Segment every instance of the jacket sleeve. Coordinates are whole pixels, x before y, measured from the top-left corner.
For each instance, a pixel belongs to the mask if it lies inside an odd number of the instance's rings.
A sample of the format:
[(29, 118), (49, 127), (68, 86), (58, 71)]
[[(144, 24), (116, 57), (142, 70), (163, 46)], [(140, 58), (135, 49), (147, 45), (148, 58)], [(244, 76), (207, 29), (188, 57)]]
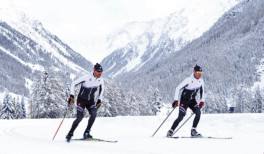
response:
[(101, 81), (102, 83), (100, 86), (100, 90), (98, 100), (99, 98), (102, 102), (104, 91), (104, 87), (105, 89), (104, 85), (104, 81), (103, 80)]
[(200, 102), (204, 102), (205, 100), (204, 87), (204, 81), (202, 81), (202, 84), (200, 90)]
[(191, 79), (187, 78), (179, 84), (176, 88), (175, 93), (174, 100), (177, 100), (178, 102), (179, 98), (179, 94), (180, 90), (189, 84), (190, 80)]
[(89, 78), (89, 74), (87, 74), (75, 80), (71, 83), (70, 91), (70, 95), (74, 95), (75, 92), (74, 91), (75, 86), (80, 83), (85, 82), (85, 80)]

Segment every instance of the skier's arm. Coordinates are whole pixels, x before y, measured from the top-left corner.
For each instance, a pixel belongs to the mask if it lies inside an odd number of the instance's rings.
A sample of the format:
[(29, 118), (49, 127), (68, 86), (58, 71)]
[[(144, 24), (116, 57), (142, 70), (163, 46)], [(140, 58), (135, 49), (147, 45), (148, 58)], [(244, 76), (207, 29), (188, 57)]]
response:
[(100, 99), (102, 101), (103, 96), (104, 92), (104, 81), (102, 81), (102, 84), (100, 86), (99, 98), (97, 99)]
[(185, 86), (189, 84), (189, 78), (187, 78), (179, 84), (176, 88), (175, 93), (174, 100), (177, 100), (178, 102), (179, 94), (180, 90), (185, 87)]
[(200, 90), (200, 102), (204, 102), (205, 101), (204, 88), (204, 82), (202, 80), (202, 84)]
[(74, 89), (76, 85), (82, 82), (85, 82), (86, 79), (89, 78), (89, 74), (85, 75), (75, 80), (71, 83), (70, 91), (70, 95), (74, 95)]

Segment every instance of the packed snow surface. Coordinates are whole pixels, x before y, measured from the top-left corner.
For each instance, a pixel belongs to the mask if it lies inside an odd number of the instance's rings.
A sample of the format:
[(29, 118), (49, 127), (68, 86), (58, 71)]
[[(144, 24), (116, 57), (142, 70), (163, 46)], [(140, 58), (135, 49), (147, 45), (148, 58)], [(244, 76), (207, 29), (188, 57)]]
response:
[[(203, 136), (226, 137), (231, 137), (234, 139), (172, 139), (164, 137), (177, 115), (176, 111), (164, 124), (154, 137), (151, 136), (166, 117), (166, 116), (110, 117), (98, 117), (95, 122), (91, 133), (95, 138), (99, 138), (107, 140), (118, 140), (118, 143), (111, 143), (88, 141), (73, 141), (69, 143), (65, 142), (65, 137), (71, 126), (74, 119), (65, 119), (54, 141), (52, 139), (62, 119), (43, 119), (9, 120), (0, 120), (0, 154), (7, 154), (23, 153), (28, 154), (53, 154), (58, 153), (68, 154), (79, 153), (102, 154), (189, 154), (264, 154), (264, 114), (203, 114), (197, 129)], [(179, 131), (175, 136), (189, 136), (193, 118), (193, 116)], [(88, 119), (84, 118), (76, 130), (73, 138), (81, 138), (84, 130), (86, 127)], [(181, 123), (190, 116), (189, 112)]]

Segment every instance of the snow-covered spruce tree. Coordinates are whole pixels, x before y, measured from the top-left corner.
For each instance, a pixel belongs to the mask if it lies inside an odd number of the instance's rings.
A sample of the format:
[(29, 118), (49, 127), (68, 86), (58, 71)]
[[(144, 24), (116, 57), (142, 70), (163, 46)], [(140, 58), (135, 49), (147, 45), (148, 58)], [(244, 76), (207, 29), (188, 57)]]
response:
[(217, 102), (216, 100), (216, 96), (215, 98), (212, 92), (213, 91), (208, 91), (206, 97), (206, 101), (204, 107), (202, 109), (203, 112), (206, 113), (218, 113), (218, 112), (219, 107)]
[(34, 118), (38, 117), (37, 116), (38, 107), (41, 102), (42, 104), (41, 100), (42, 102), (45, 95), (44, 84), (44, 82), (47, 80), (44, 78), (47, 78), (47, 74), (44, 74), (42, 73), (39, 78), (35, 79), (35, 80), (31, 87), (32, 91), (31, 95), (30, 96), (30, 102), (29, 109), (30, 113), (29, 117)]
[(244, 88), (244, 89), (241, 88), (238, 92), (237, 97), (238, 95), (238, 98), (236, 102), (237, 106), (236, 105), (236, 110), (240, 112), (238, 113), (250, 113), (252, 109), (254, 103), (253, 103), (251, 94), (250, 93), (249, 91)]
[(151, 115), (157, 115), (158, 112), (160, 112), (160, 110), (163, 106), (163, 105), (160, 95), (159, 90), (157, 88), (153, 88), (150, 84), (146, 92), (146, 96), (147, 102), (149, 106), (149, 110), (152, 112), (148, 114)]
[(138, 104), (141, 104), (142, 100), (139, 96), (138, 98), (138, 95), (135, 95), (135, 91), (130, 90), (130, 91), (126, 93), (127, 103), (129, 104), (129, 108), (127, 108), (127, 111), (128, 115), (135, 116), (136, 116), (140, 115), (140, 111), (141, 105)]
[(21, 119), (25, 119), (26, 117), (26, 113), (25, 102), (24, 97), (22, 97), (21, 104)]
[(17, 99), (14, 101), (15, 105), (15, 113), (16, 111), (15, 117), (16, 115), (15, 119), (22, 119), (22, 109), (21, 104), (18, 96)]
[(46, 70), (42, 72), (41, 77), (34, 82), (32, 86), (32, 95), (31, 93), (32, 106), (35, 118), (58, 118), (62, 117), (64, 112), (65, 112), (65, 93), (63, 88), (63, 84), (60, 78), (57, 76), (55, 71), (51, 69), (52, 70)]
[(10, 119), (14, 119), (14, 110), (13, 101), (12, 97), (8, 94), (5, 94), (2, 107), (1, 112), (1, 119), (8, 119), (8, 120)]
[(127, 104), (127, 103), (124, 91), (120, 87), (120, 86), (113, 82), (105, 79), (104, 81), (105, 85), (105, 89), (101, 107), (100, 108), (98, 111), (98, 116), (111, 117), (121, 115), (128, 115), (129, 104)]
[(0, 118), (1, 120), (1, 116), (2, 106), (2, 100), (0, 100)]
[(3, 104), (2, 100), (0, 100), (0, 116), (1, 116), (2, 104)]
[(254, 102), (255, 110), (256, 113), (262, 113), (262, 109), (263, 111), (262, 107), (263, 103), (262, 104), (263, 100), (263, 99), (261, 95), (260, 89), (258, 86), (255, 92)]

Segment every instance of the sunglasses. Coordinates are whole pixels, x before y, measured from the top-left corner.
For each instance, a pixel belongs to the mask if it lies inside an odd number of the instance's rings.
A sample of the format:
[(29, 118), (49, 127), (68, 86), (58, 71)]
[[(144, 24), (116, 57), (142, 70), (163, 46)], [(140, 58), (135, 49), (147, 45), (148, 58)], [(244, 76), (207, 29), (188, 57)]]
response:
[(203, 72), (195, 72), (198, 74), (203, 74)]
[(95, 71), (98, 72), (102, 72), (100, 69), (99, 71)]

